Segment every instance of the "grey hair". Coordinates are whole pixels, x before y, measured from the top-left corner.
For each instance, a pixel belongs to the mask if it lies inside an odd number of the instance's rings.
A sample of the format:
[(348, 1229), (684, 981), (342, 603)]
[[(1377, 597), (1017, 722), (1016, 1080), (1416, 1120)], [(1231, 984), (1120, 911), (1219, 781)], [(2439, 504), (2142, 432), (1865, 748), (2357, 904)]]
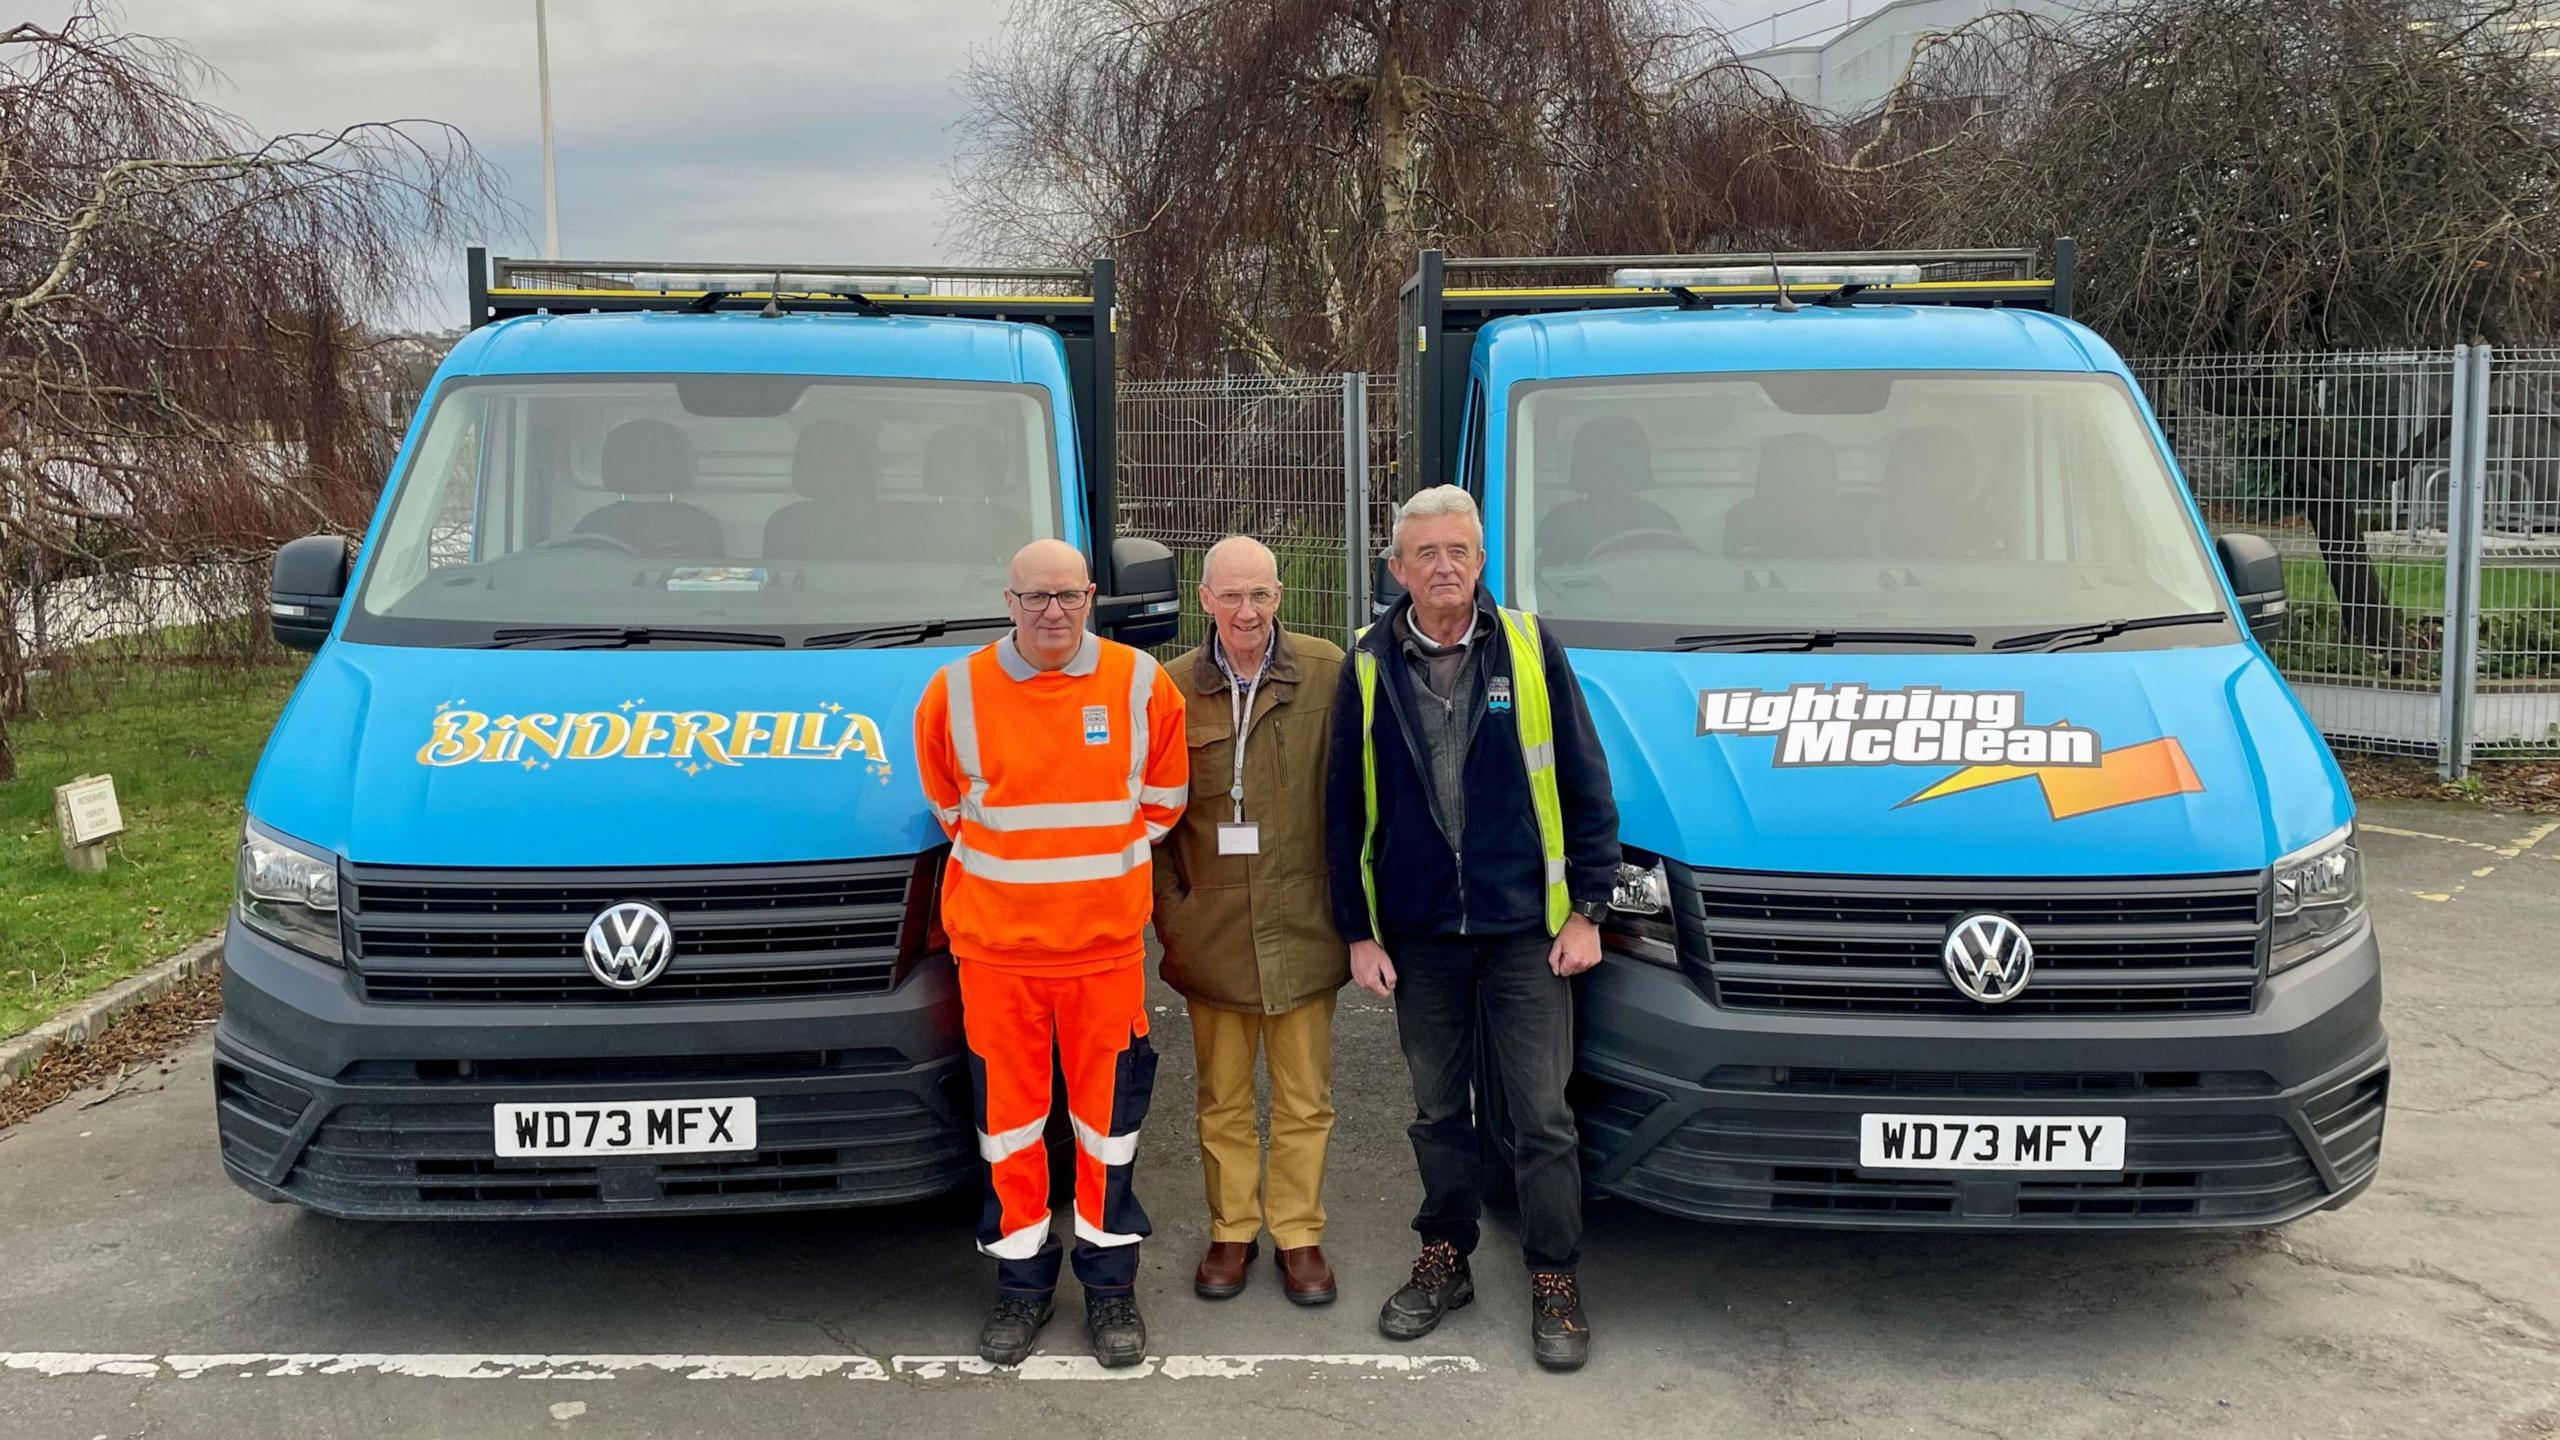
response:
[(1436, 516), (1461, 515), (1472, 523), (1480, 549), (1484, 539), (1484, 527), (1480, 510), (1472, 496), (1456, 485), (1442, 484), (1422, 489), (1409, 498), (1398, 510), (1391, 535), (1390, 549), (1401, 555), (1402, 534), (1409, 520)]

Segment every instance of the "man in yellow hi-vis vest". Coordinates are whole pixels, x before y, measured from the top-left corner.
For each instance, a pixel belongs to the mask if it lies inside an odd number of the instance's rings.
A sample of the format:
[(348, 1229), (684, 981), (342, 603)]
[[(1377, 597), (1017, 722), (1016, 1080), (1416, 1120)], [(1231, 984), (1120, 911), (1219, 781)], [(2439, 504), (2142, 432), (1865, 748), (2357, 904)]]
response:
[(1384, 1304), (1379, 1329), (1392, 1339), (1417, 1339), (1474, 1297), (1468, 1257), (1478, 1239), (1482, 1153), (1471, 1091), (1484, 1053), (1499, 1080), (1533, 1293), (1533, 1355), (1548, 1369), (1577, 1369), (1588, 1356), (1589, 1334), (1576, 1281), (1582, 1202), (1576, 1125), (1565, 1095), (1573, 1064), (1572, 977), (1600, 962), (1599, 930), (1621, 860), (1606, 762), (1564, 650), (1533, 616), (1497, 607), (1481, 587), (1485, 536), (1474, 500), (1455, 486), (1422, 490), (1399, 511), (1390, 566), (1408, 595), (1357, 639), (1336, 693), (1327, 810), (1333, 905), (1356, 983), (1393, 1002), (1418, 1108), (1410, 1132), (1425, 1192), (1414, 1226), (1425, 1242), (1407, 1283)]

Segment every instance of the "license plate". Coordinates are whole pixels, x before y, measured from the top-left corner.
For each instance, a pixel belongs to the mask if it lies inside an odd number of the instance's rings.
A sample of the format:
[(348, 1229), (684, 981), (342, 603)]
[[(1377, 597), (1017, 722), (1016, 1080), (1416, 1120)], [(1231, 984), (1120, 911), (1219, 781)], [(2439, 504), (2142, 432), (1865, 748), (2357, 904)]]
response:
[(495, 1104), (494, 1111), (496, 1154), (503, 1157), (650, 1155), (754, 1150), (757, 1144), (756, 1101), (752, 1098), (651, 1102), (612, 1102), (577, 1104)]
[(2122, 1117), (2003, 1116), (1869, 1113), (1861, 1116), (1859, 1165), (1863, 1169), (2022, 1171), (2122, 1171), (2127, 1121)]

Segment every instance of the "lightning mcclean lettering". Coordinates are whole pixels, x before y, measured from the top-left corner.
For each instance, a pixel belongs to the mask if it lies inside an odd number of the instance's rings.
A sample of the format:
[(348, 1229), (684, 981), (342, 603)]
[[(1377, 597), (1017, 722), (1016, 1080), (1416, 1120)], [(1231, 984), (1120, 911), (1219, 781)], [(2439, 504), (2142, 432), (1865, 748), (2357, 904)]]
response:
[(1784, 691), (1710, 690), (1700, 692), (1698, 733), (1777, 737), (1777, 766), (1985, 765), (1996, 764), (2043, 767), (2096, 766), (2103, 751), (2097, 731), (2062, 721), (2047, 726), (2022, 723), (2023, 693), (2008, 691), (1959, 691), (1927, 686), (1875, 691), (1855, 682), (1835, 685), (1799, 684)]

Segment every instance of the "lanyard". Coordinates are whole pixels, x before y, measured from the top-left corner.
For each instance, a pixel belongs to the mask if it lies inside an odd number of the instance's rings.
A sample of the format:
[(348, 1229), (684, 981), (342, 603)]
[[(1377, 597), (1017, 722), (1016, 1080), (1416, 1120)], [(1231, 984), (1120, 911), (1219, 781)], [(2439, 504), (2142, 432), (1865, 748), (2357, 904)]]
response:
[(1223, 648), (1220, 652), (1222, 668), (1226, 668), (1230, 684), (1233, 737), (1232, 746), (1233, 762), (1230, 793), (1235, 823), (1244, 821), (1244, 785), (1246, 739), (1254, 701), (1259, 685), (1271, 662), (1273, 645), (1267, 641), (1261, 663), (1249, 681), (1240, 683), (1231, 668), (1225, 666)]

